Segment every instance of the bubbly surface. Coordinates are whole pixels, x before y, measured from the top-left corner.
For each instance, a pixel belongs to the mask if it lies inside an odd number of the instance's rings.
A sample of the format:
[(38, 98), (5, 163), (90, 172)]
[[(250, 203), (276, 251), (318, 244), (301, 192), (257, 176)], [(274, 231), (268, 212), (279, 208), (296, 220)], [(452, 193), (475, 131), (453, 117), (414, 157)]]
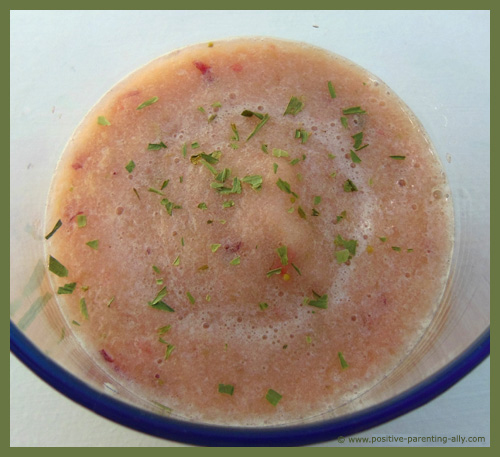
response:
[[(55, 288), (75, 282), (74, 292), (57, 296), (69, 324), (97, 364), (138, 395), (172, 409), (172, 414), (193, 420), (246, 425), (287, 423), (334, 409), (367, 390), (401, 362), (421, 336), (438, 305), (448, 272), (453, 240), (453, 216), (446, 179), (429, 142), (416, 119), (383, 82), (347, 60), (306, 45), (266, 39), (234, 39), (182, 49), (154, 61), (119, 83), (92, 109), (67, 146), (54, 177), (47, 214), (49, 230), (59, 218), (63, 225), (48, 241), (47, 251), (69, 270), (67, 278), (53, 276)], [(294, 96), (298, 101), (299, 112), (284, 114)], [(277, 404), (268, 394), (270, 389), (279, 394)], [(286, 247), (287, 259), (277, 253)], [(245, 109), (258, 115), (242, 116)], [(222, 384), (233, 393), (220, 392)]]

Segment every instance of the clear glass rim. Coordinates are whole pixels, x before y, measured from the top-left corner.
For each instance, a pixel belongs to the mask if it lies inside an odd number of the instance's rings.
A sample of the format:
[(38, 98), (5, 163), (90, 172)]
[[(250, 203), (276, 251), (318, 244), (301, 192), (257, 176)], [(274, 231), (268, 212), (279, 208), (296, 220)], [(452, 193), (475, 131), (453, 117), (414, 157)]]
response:
[(346, 416), (302, 425), (267, 427), (239, 427), (208, 425), (183, 421), (145, 411), (116, 399), (104, 393), (98, 392), (60, 366), (38, 350), (34, 344), (10, 321), (10, 351), (32, 371), (47, 383), (67, 397), (99, 415), (122, 425), (150, 435), (178, 442), (203, 446), (296, 446), (324, 442), (363, 431), (394, 419), (427, 403), (448, 389), (470, 372), (490, 354), (490, 331), (489, 327), (462, 353), (437, 372), (415, 386), (393, 398), (374, 406)]

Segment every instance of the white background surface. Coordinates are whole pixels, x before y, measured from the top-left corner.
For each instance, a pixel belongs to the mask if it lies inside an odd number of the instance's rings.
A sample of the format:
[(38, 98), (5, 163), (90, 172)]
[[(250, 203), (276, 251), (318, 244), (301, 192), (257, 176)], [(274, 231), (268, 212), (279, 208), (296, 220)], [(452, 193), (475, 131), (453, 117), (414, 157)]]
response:
[[(432, 139), (443, 138), (434, 142), (438, 150), (449, 147), (448, 139), (457, 145), (463, 138), (438, 135), (438, 131), (461, 132), (454, 123), (453, 108), (466, 109), (467, 104), (489, 105), (489, 12), (418, 11), (179, 11), (13, 11), (11, 15), (11, 118), (15, 124), (19, 112), (30, 133), (52, 142), (54, 154), (59, 153), (75, 127), (95, 101), (123, 76), (152, 59), (176, 47), (235, 35), (265, 35), (304, 41), (324, 47), (347, 57), (373, 72), (399, 94), (423, 122)], [(58, 394), (11, 357), (11, 446), (166, 446), (175, 444), (131, 431), (97, 416)], [(489, 359), (444, 395), (427, 405), (401, 418), (357, 436), (392, 435), (449, 436), (485, 436), (489, 446)], [(470, 85), (455, 87), (453, 81), (457, 71), (466, 74)], [(475, 134), (480, 138), (489, 137), (488, 125), (475, 125)], [(483, 84), (479, 100), (476, 91), (469, 89)], [(413, 71), (416, 64), (422, 70), (417, 76)], [(16, 76), (28, 74), (19, 81)]]

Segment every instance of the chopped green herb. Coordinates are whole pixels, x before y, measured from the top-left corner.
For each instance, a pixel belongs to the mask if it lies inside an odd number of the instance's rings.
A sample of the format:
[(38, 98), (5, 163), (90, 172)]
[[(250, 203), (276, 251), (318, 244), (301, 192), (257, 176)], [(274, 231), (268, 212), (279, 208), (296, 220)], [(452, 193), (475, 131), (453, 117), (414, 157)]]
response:
[(293, 213), (294, 209), (293, 205), (292, 207), (291, 207), (286, 211), (290, 214)]
[(236, 124), (232, 123), (231, 126), (231, 128), (234, 134), (232, 138), (231, 139), (235, 141), (239, 141), (239, 134), (237, 129)]
[(200, 203), (199, 203), (197, 207), (200, 209), (205, 210), (203, 209), (207, 209), (207, 207), (206, 203), (202, 202)]
[(215, 177), (218, 173), (217, 170), (208, 162), (204, 160), (201, 160), (201, 162)]
[(87, 219), (86, 215), (78, 215), (77, 218), (77, 226), (80, 228), (82, 228), (86, 226), (87, 224)]
[(346, 249), (342, 249), (344, 250), (335, 251), (335, 254), (337, 262), (340, 264), (347, 262), (348, 259), (349, 261), (350, 254), (348, 250)]
[(93, 240), (88, 242), (85, 244), (95, 250), (98, 250), (99, 244), (99, 240)]
[(133, 160), (129, 160), (131, 161), (125, 166), (126, 170), (130, 173), (134, 170), (136, 165), (135, 164)]
[(330, 175), (330, 177), (335, 178), (337, 174), (336, 171), (333, 171)]
[(50, 239), (62, 225), (62, 221), (59, 219), (56, 223), (53, 228), (45, 237), (46, 240)]
[(289, 183), (285, 181), (281, 180), (281, 178), (278, 178), (278, 180), (276, 183), (278, 187), (281, 190), (287, 193), (292, 195), (297, 198), (298, 198), (298, 195), (292, 191)]
[(99, 116), (97, 120), (97, 122), (99, 125), (108, 126), (112, 124), (107, 120), (107, 118), (105, 116)]
[(205, 298), (205, 299), (208, 303), (209, 301), (210, 303), (211, 297), (208, 293)]
[(133, 190), (138, 199), (140, 200), (140, 197), (136, 188), (133, 188)]
[(392, 250), (399, 252), (401, 251), (401, 248), (397, 246), (392, 246), (392, 248), (391, 246)]
[(223, 194), (241, 193), (241, 181), (239, 178), (235, 177), (234, 179), (233, 177), (233, 184), (232, 188), (229, 188), (225, 187), (220, 183), (215, 182), (211, 183), (211, 187), (215, 189), (218, 193)]
[(261, 113), (254, 112), (250, 110), (244, 110), (241, 114), (242, 116), (249, 117), (255, 116), (261, 120), (264, 118), (264, 115), (260, 114)]
[(400, 155), (391, 155), (393, 156), (388, 156), (391, 158), (397, 160), (405, 160), (406, 156)]
[(273, 166), (274, 174), (276, 174), (278, 169), (278, 165), (277, 163), (273, 163)]
[(148, 191), (154, 193), (164, 196), (164, 194), (160, 191), (154, 188), (150, 187), (149, 189), (148, 187)]
[(171, 413), (173, 410), (170, 408), (164, 405), (153, 400), (150, 401), (157, 406), (165, 412), (167, 413)]
[(191, 304), (195, 304), (195, 299), (191, 294), (189, 291), (187, 292), (186, 293), (187, 297)]
[(197, 269), (199, 270), (197, 271), (204, 271), (209, 269), (209, 266), (207, 265), (203, 265)]
[(162, 190), (167, 187), (168, 183), (169, 185), (169, 180), (164, 180), (160, 189), (161, 190)]
[(191, 148), (194, 149), (201, 147), (199, 146), (201, 145), (197, 142), (193, 142), (191, 145)]
[(272, 151), (273, 156), (278, 157), (289, 157), (289, 153), (286, 151), (281, 149), (273, 148)]
[(221, 246), (221, 244), (211, 244), (211, 249), (212, 253), (215, 253)]
[(295, 264), (291, 263), (292, 266), (301, 277), (301, 272), (297, 266)]
[(240, 256), (237, 257), (230, 261), (230, 264), (233, 265), (239, 265), (240, 263)]
[(211, 106), (215, 108), (219, 108), (223, 106), (222, 105), (221, 102), (213, 102)]
[(203, 114), (207, 114), (206, 113), (205, 109), (201, 106), (200, 106), (196, 109), (199, 111)]
[(353, 163), (361, 163), (361, 160), (359, 156), (352, 150), (350, 150), (350, 156)]
[(156, 96), (155, 96), (144, 102), (137, 107), (137, 110), (140, 110), (157, 102), (160, 99)]
[(313, 203), (315, 204), (313, 205), (318, 205), (320, 204), (322, 199), (321, 196), (315, 196), (314, 199)]
[(158, 143), (149, 143), (147, 149), (150, 150), (159, 150), (168, 147), (162, 142)]
[(304, 144), (306, 143), (311, 133), (308, 132), (302, 129), (296, 129), (295, 134), (295, 138), (299, 138), (301, 139), (301, 143)]
[(260, 190), (262, 186), (262, 182), (263, 182), (262, 176), (258, 175), (248, 175), (241, 179), (242, 183), (249, 183), (254, 190)]
[(234, 386), (230, 385), (220, 384), (218, 386), (218, 392), (223, 394), (227, 394), (232, 396), (234, 392)]
[(156, 284), (158, 285), (162, 285), (164, 281), (162, 280), (164, 279), (158, 278), (160, 279), (156, 279)]
[(182, 148), (181, 150), (183, 157), (186, 157), (187, 151), (187, 147), (186, 143), (184, 143)]
[(155, 265), (152, 266), (153, 271), (159, 274), (160, 273), (161, 273), (160, 269)]
[(107, 306), (109, 308), (115, 299), (115, 296), (114, 296), (108, 301)]
[(223, 202), (223, 208), (226, 208), (233, 207), (235, 204), (233, 200), (231, 200)]
[(336, 96), (335, 89), (331, 81), (328, 81), (328, 89), (332, 99), (337, 97)]
[(341, 214), (336, 217), (336, 219), (337, 223), (346, 218), (346, 212), (345, 210), (341, 212)]
[(72, 324), (77, 325), (75, 326), (79, 326), (82, 325), (78, 322), (74, 320), (72, 320)]
[(305, 211), (303, 210), (301, 206), (298, 206), (297, 211), (299, 215), (301, 218), (305, 219), (307, 218), (306, 215)]
[(352, 136), (352, 137), (355, 141), (354, 145), (354, 149), (358, 150), (357, 149), (362, 145), (363, 139), (363, 132), (359, 132)]
[(341, 237), (343, 236), (338, 235), (337, 236), (334, 240), (334, 244), (337, 246), (341, 246), (345, 248), (349, 251), (350, 254), (354, 256), (356, 253), (357, 244), (358, 244), (357, 240), (346, 240)]
[(185, 242), (183, 237), (181, 237), (181, 245), (184, 246), (185, 246)]
[(336, 157), (336, 156), (330, 153), (328, 153), (328, 158), (333, 159), (337, 158)]
[(341, 123), (343, 126), (343, 127), (347, 129), (348, 127), (348, 119), (345, 117), (341, 117), (340, 119)]
[(83, 317), (87, 320), (89, 319), (89, 317), (86, 303), (85, 298), (81, 298), (80, 301), (80, 310)]
[(67, 268), (58, 261), (58, 260), (51, 256), (49, 256), (49, 271), (50, 271), (60, 277), (66, 277), (68, 276), (68, 272)]
[(410, 253), (414, 251), (414, 249), (410, 248), (406, 250), (408, 251), (406, 252)]
[(160, 302), (167, 294), (167, 292), (166, 287), (163, 287), (157, 294), (155, 298), (154, 298), (152, 302), (149, 302), (150, 305), (154, 305)]
[(322, 309), (327, 309), (328, 305), (328, 295), (326, 294), (321, 296), (313, 291), (313, 293), (315, 297), (315, 300), (311, 299), (306, 303), (310, 306), (311, 306)]
[(165, 208), (167, 212), (171, 217), (172, 215), (173, 209), (182, 209), (182, 206), (174, 204), (174, 203), (168, 200), (168, 198), (165, 198), (160, 201), (161, 205), (165, 206)]
[(259, 304), (259, 308), (262, 310), (264, 310), (268, 308), (268, 304), (264, 302), (260, 302)]
[(262, 144), (261, 147), (262, 151), (267, 154), (268, 152), (268, 145), (266, 144)]
[(349, 366), (346, 361), (342, 353), (343, 352), (338, 352), (338, 355), (342, 369), (345, 369), (349, 367)]
[(267, 401), (273, 405), (274, 406), (276, 406), (282, 398), (282, 395), (272, 389), (269, 389), (265, 397)]
[(180, 255), (178, 255), (175, 259), (173, 263), (173, 266), (177, 266), (180, 265)]
[(89, 288), (89, 286), (82, 286), (81, 288), (85, 293)]
[(306, 343), (309, 344), (312, 342), (312, 337), (308, 335), (306, 335)]
[(165, 352), (164, 359), (165, 360), (169, 359), (172, 353), (175, 348), (175, 346), (171, 344), (168, 344)]
[(344, 184), (343, 187), (344, 191), (346, 192), (350, 192), (357, 191), (358, 189), (354, 183), (349, 179), (347, 179)]
[(269, 115), (267, 114), (265, 114), (262, 119), (259, 123), (247, 138), (246, 141), (247, 141), (253, 137), (265, 124), (269, 119)]
[(58, 294), (72, 294), (75, 289), (76, 285), (76, 282), (72, 282), (74, 283), (69, 283), (64, 285), (64, 286), (58, 288), (57, 293)]
[(385, 242), (387, 241), (387, 237), (379, 237), (380, 241)]
[(343, 109), (343, 113), (344, 115), (357, 114), (366, 114), (366, 111), (365, 111), (358, 106), (357, 107), (353, 107), (345, 109)]
[(161, 327), (157, 329), (157, 333), (160, 335), (162, 335), (166, 333), (171, 329), (171, 325), (167, 325), (162, 327)]
[(200, 159), (202, 159), (211, 164), (215, 164), (219, 162), (220, 152), (221, 151), (215, 151), (209, 154), (202, 153), (198, 155), (202, 158)]
[(163, 301), (159, 301), (159, 302), (153, 304), (152, 302), (149, 302), (148, 305), (153, 308), (159, 310), (161, 310), (169, 312), (175, 312), (173, 308), (172, 308), (164, 302)]
[(296, 158), (297, 159), (292, 159), (294, 160), (290, 161), (290, 165), (293, 165), (291, 166), (295, 165), (300, 162), (300, 159)]
[(311, 215), (314, 216), (319, 216), (320, 214), (320, 213), (317, 209), (313, 208), (312, 207)]
[(215, 177), (216, 181), (221, 182), (219, 183), (224, 183), (229, 176), (231, 172), (230, 173), (230, 169), (226, 168), (224, 168), (223, 171), (222, 171)]
[(268, 278), (272, 276), (277, 274), (281, 274), (282, 270), (281, 266), (280, 268), (278, 268), (271, 270), (266, 273), (266, 275)]
[(213, 113), (215, 114), (212, 114), (209, 116), (207, 120), (209, 123), (213, 121), (217, 116), (217, 114)]
[(290, 100), (284, 113), (284, 115), (290, 114), (295, 116), (297, 114), (303, 109), (304, 105), (304, 103), (298, 98), (294, 96), (292, 96)]
[(284, 265), (284, 266), (288, 264), (288, 261), (287, 246), (281, 246), (276, 249), (276, 250), (280, 258), (282, 265)]

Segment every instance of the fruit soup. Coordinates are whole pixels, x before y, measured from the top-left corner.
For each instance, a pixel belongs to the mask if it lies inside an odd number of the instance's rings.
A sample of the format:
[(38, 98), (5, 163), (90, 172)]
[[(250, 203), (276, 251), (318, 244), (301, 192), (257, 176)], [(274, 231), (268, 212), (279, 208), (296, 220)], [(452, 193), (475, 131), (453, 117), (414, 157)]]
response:
[(218, 424), (251, 425), (290, 423), (335, 409), (374, 386), (403, 360), (422, 335), (438, 307), (448, 275), (453, 242), (453, 214), (446, 177), (428, 139), (414, 115), (386, 85), (357, 65), (320, 49), (297, 43), (259, 38), (229, 40), (187, 47), (155, 60), (120, 82), (90, 111), (66, 147), (54, 177), (47, 209), (47, 257), (55, 291), (69, 326), (98, 366), (123, 385), (175, 417)]

